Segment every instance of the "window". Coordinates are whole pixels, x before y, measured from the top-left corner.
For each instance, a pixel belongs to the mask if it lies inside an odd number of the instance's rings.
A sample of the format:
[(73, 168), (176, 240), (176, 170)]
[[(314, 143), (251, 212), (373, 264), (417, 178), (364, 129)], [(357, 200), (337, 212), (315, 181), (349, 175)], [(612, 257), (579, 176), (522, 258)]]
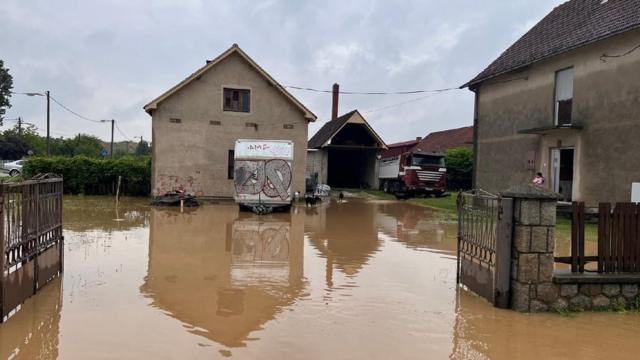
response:
[(240, 112), (250, 112), (250, 90), (246, 89), (241, 89), (223, 88), (223, 111)]
[(293, 129), (294, 127), (294, 125), (292, 124), (284, 124), (283, 127), (285, 129)]
[(234, 150), (228, 150), (228, 179), (234, 179)]
[(570, 125), (572, 122), (572, 106), (573, 90), (574, 68), (569, 68), (556, 72), (555, 105), (555, 125)]
[(412, 157), (412, 166), (425, 166), (432, 165), (444, 167), (445, 165), (445, 158), (441, 156), (422, 155), (418, 154), (414, 154)]
[(220, 123), (222, 122), (213, 120), (209, 122), (211, 124), (209, 125), (219, 126), (222, 124)]
[(170, 118), (169, 121), (171, 123), (181, 123), (181, 119), (177, 118)]

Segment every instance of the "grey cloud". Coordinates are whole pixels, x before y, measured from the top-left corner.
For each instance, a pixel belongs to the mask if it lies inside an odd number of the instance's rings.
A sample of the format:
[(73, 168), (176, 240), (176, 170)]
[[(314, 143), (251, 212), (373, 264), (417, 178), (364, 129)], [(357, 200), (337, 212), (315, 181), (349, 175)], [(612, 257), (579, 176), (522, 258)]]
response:
[[(150, 120), (142, 106), (236, 42), (281, 83), (329, 89), (333, 82), (340, 82), (342, 90), (399, 90), (428, 89), (458, 86), (475, 75), (533, 24), (562, 0), (518, 1), (489, 0), (421, 1), (297, 1), (293, 0), (237, 1), (171, 0), (153, 1), (116, 0), (100, 2), (88, 1), (5, 0), (0, 10), (2, 41), (0, 45), (0, 56), (11, 69), (16, 91), (41, 91), (46, 89), (71, 108), (93, 118), (116, 118), (129, 137), (142, 135), (150, 139)], [(386, 141), (393, 142), (424, 135), (428, 132), (472, 124), (473, 94), (463, 89), (365, 115)], [(82, 121), (52, 105), (52, 128), (57, 132), (70, 135), (79, 131), (95, 134), (105, 139), (109, 137), (109, 126)], [(342, 95), (341, 113), (356, 108), (363, 112), (412, 99), (420, 96), (372, 96)], [(22, 116), (44, 129), (44, 113), (41, 99), (15, 95), (8, 117)], [(330, 95), (291, 90), (297, 97), (320, 117), (310, 128), (310, 136), (330, 115)]]

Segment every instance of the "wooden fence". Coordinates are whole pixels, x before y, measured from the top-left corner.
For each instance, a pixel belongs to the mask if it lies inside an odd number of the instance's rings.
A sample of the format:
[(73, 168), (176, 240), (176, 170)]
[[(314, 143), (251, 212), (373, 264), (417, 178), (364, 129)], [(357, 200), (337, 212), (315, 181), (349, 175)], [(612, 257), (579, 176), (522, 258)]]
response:
[(609, 203), (600, 203), (598, 209), (597, 256), (585, 256), (585, 205), (581, 202), (573, 202), (572, 209), (571, 257), (557, 257), (556, 261), (571, 264), (571, 272), (585, 272), (585, 264), (592, 262), (597, 262), (597, 272), (604, 273), (635, 272), (640, 273), (640, 204), (632, 203), (617, 203), (613, 205)]
[(62, 201), (63, 181), (60, 177), (54, 179), (30, 180), (17, 184), (8, 184), (0, 185), (0, 256), (0, 309), (0, 322), (4, 321), (24, 300), (33, 295), (43, 286), (63, 271)]

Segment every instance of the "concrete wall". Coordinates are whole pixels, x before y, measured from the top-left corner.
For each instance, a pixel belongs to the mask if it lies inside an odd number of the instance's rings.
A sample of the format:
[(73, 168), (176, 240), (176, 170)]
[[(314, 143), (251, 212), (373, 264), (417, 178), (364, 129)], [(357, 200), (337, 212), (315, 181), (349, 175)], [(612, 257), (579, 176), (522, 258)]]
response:
[(318, 173), (318, 184), (327, 184), (327, 178), (328, 156), (327, 151), (323, 150), (318, 150), (312, 149), (307, 152), (307, 174), (312, 175), (310, 174)]
[[(513, 185), (530, 182), (535, 171), (541, 171), (547, 179), (547, 186), (551, 187), (550, 149), (560, 147), (574, 147), (574, 174), (573, 199), (586, 201), (592, 204), (599, 201), (630, 201), (631, 182), (640, 181), (640, 156), (636, 156), (640, 149), (640, 89), (640, 50), (619, 58), (608, 58), (604, 63), (600, 58), (602, 54), (623, 54), (640, 43), (640, 30), (635, 30), (552, 58), (533, 65), (522, 71), (509, 73), (481, 84), (478, 90), (478, 119), (477, 134), (478, 140), (477, 187), (494, 192), (501, 191)], [(580, 132), (557, 131), (549, 135), (519, 135), (518, 130), (552, 126), (554, 122), (554, 103), (555, 71), (574, 66), (573, 124), (584, 126)], [(536, 151), (535, 170), (527, 170), (526, 165), (528, 151)]]
[[(233, 150), (236, 139), (281, 139), (294, 141), (293, 191), (304, 192), (304, 177), (306, 161), (308, 123), (300, 109), (272, 86), (238, 54), (232, 54), (196, 80), (162, 102), (152, 114), (153, 148), (152, 194), (159, 195), (172, 190), (180, 185), (199, 196), (230, 197), (234, 194), (233, 180), (227, 179), (228, 151)], [(223, 87), (247, 88), (251, 89), (251, 112), (247, 113), (223, 112), (222, 107)], [(170, 123), (171, 118), (180, 118), (182, 123)], [(292, 124), (294, 129), (283, 129), (284, 124)], [(257, 128), (247, 127), (247, 123), (257, 124)], [(220, 126), (211, 123), (219, 122)]]

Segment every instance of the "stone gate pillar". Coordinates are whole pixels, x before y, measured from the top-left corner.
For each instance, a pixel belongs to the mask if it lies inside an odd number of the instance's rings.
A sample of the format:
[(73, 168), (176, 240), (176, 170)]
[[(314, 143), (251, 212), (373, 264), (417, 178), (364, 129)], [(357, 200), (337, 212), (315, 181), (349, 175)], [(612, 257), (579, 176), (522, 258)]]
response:
[(511, 188), (500, 195), (513, 198), (513, 227), (511, 269), (511, 309), (523, 312), (535, 312), (548, 310), (548, 304), (553, 302), (557, 298), (558, 287), (553, 283), (556, 213), (557, 202), (559, 195), (542, 188), (531, 185), (524, 185)]

